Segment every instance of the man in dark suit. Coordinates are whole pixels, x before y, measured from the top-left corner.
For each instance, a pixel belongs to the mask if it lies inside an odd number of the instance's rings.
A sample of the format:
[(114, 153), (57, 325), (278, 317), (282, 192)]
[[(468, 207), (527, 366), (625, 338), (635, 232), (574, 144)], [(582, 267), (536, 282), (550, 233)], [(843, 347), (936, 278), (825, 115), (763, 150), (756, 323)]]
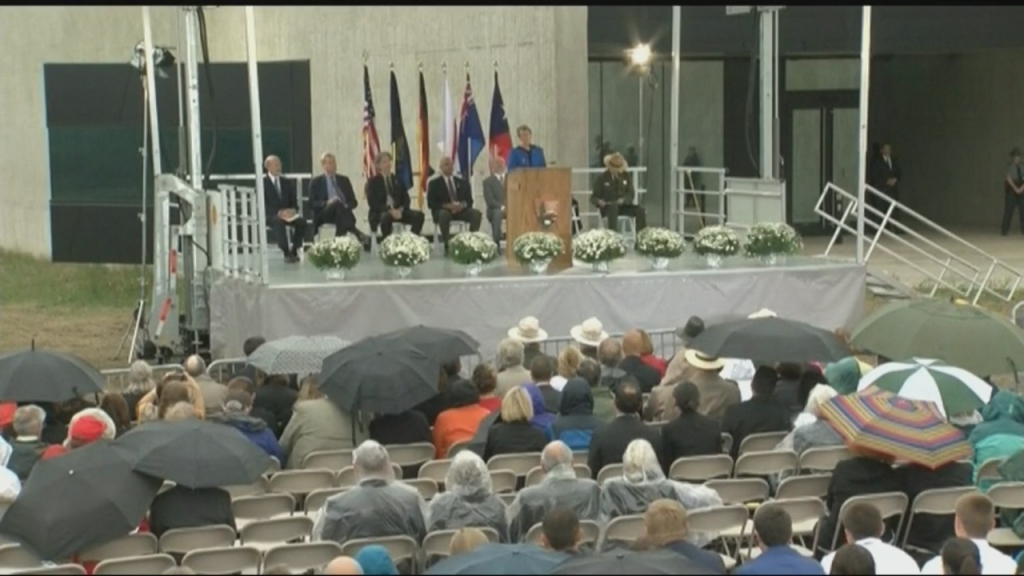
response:
[(453, 220), (469, 223), (471, 231), (479, 231), (482, 220), (482, 214), (473, 207), (472, 191), (469, 183), (453, 174), (453, 160), (449, 157), (443, 157), (440, 162), (440, 175), (433, 179), (428, 185), (428, 205), (431, 211), (434, 223), (439, 226), (444, 244), (447, 250), (450, 233), (450, 225)]
[[(277, 243), (284, 254), (286, 262), (298, 262), (297, 249), (301, 247), (305, 238), (306, 223), (298, 207), (295, 181), (281, 176), (282, 166), (280, 159), (273, 154), (266, 158), (264, 165), (266, 173), (263, 180), (266, 221), (274, 232)], [(292, 239), (289, 244), (287, 227), (292, 227)]]
[(379, 228), (383, 239), (391, 234), (395, 222), (409, 225), (412, 229), (412, 233), (419, 235), (424, 223), (424, 213), (411, 208), (411, 199), (407, 188), (399, 180), (393, 172), (393, 160), (390, 152), (382, 152), (377, 155), (375, 162), (378, 174), (367, 181), (367, 201), (369, 205), (368, 220), (372, 234)]
[(645, 439), (650, 443), (656, 454), (661, 454), (661, 436), (659, 431), (645, 424), (640, 416), (643, 403), (642, 392), (638, 383), (631, 377), (627, 376), (613, 389), (615, 406), (619, 416), (603, 427), (593, 432), (588, 455), (588, 465), (591, 469), (593, 477), (596, 480), (600, 471), (605, 465), (622, 463), (623, 453), (630, 442), (637, 439)]
[(366, 250), (370, 249), (370, 238), (357, 228), (354, 210), (358, 205), (350, 179), (345, 176), (336, 173), (336, 159), (332, 153), (324, 153), (321, 157), (322, 174), (313, 178), (309, 186), (310, 203), (314, 214), (314, 229), (318, 230), (320, 226), (326, 223), (333, 223), (336, 228), (336, 237), (351, 233), (363, 243)]
[(757, 369), (751, 382), (752, 396), (749, 400), (727, 407), (722, 424), (722, 432), (729, 433), (733, 439), (730, 455), (735, 459), (739, 457), (739, 450), (744, 439), (753, 434), (773, 432), (788, 432), (791, 428), (790, 414), (786, 406), (776, 401), (773, 395), (779, 378), (775, 369), (768, 366), (762, 366)]
[[(884, 142), (879, 149), (879, 154), (874, 157), (870, 171), (870, 185), (885, 194), (895, 202), (899, 202), (899, 187), (902, 177), (902, 170), (897, 158), (892, 155), (892, 149), (890, 144)], [(874, 197), (874, 202), (868, 202), (884, 213), (889, 207), (889, 203)], [(899, 221), (899, 210), (895, 209), (892, 213), (891, 220)], [(893, 233), (903, 233), (899, 227), (893, 227)], [(881, 218), (876, 218), (879, 223)]]

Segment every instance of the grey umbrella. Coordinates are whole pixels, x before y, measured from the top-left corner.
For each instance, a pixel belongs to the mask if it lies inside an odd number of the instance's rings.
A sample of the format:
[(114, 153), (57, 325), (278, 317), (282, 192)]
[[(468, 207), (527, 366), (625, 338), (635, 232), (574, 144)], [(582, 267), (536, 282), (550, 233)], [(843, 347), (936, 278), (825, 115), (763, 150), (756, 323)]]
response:
[(292, 336), (264, 343), (248, 359), (248, 363), (268, 374), (312, 374), (320, 372), (324, 359), (349, 345), (349, 342), (337, 337), (328, 335), (316, 336)]

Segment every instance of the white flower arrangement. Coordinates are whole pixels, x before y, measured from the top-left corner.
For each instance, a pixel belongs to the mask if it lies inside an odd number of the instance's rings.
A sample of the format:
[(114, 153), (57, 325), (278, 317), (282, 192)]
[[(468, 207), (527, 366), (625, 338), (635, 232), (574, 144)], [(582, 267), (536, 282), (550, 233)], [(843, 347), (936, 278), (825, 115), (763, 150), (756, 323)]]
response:
[(381, 260), (388, 266), (409, 268), (427, 262), (430, 257), (430, 243), (422, 236), (408, 232), (401, 232), (389, 236), (381, 243), (379, 253)]
[(637, 234), (636, 247), (636, 252), (650, 258), (667, 258), (672, 259), (677, 258), (683, 254), (685, 250), (684, 238), (677, 232), (662, 227), (649, 227), (642, 230)]
[(625, 256), (627, 248), (626, 243), (622, 235), (610, 229), (598, 228), (578, 234), (573, 241), (573, 257), (585, 263), (592, 263), (609, 262)]
[(694, 238), (693, 248), (696, 253), (703, 256), (711, 256), (728, 257), (737, 254), (741, 247), (739, 239), (735, 231), (725, 226), (716, 225), (702, 228)]
[(307, 258), (317, 269), (326, 270), (347, 270), (355, 267), (360, 260), (363, 250), (363, 246), (355, 237), (344, 235), (326, 240), (322, 240), (312, 245), (306, 253)]
[(546, 260), (552, 260), (564, 252), (565, 248), (563, 241), (558, 235), (548, 232), (527, 232), (516, 239), (513, 244), (513, 252), (518, 262), (526, 264)]
[(803, 247), (802, 239), (792, 227), (784, 223), (757, 223), (748, 232), (744, 246), (744, 254), (749, 257), (761, 257), (784, 256), (792, 255), (800, 252)]
[(449, 255), (452, 260), (461, 265), (485, 264), (494, 261), (498, 256), (498, 247), (490, 235), (480, 232), (463, 232), (456, 235), (450, 240), (449, 249)]

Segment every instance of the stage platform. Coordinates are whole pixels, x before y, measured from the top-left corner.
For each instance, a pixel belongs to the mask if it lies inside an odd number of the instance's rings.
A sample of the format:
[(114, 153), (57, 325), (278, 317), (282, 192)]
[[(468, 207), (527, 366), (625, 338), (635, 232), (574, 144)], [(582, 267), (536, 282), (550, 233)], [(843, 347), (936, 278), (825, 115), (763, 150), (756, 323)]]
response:
[(865, 268), (849, 261), (807, 257), (791, 257), (783, 264), (770, 267), (743, 258), (727, 259), (721, 269), (709, 269), (701, 258), (689, 254), (672, 262), (666, 271), (654, 271), (649, 261), (633, 254), (612, 264), (609, 274), (597, 273), (589, 266), (579, 266), (544, 275), (531, 275), (528, 270), (499, 261), (485, 268), (478, 277), (467, 277), (462, 267), (438, 256), (416, 269), (404, 280), (370, 254), (341, 281), (329, 280), (309, 263), (287, 264), (275, 254), (270, 263), (270, 285), (263, 286), (228, 277), (215, 280), (210, 295), (212, 353), (219, 358), (241, 356), (243, 340), (256, 334), (272, 339), (298, 334), (333, 334), (350, 341), (387, 331), (420, 324), (465, 330), (480, 341), (482, 354), (489, 358), (506, 331), (525, 315), (537, 316), (552, 339), (567, 336), (571, 327), (592, 316), (599, 318), (609, 333), (616, 334), (636, 326), (653, 331), (674, 329), (695, 314), (708, 317), (730, 314), (746, 314), (764, 308), (829, 329), (859, 321), (864, 308)]

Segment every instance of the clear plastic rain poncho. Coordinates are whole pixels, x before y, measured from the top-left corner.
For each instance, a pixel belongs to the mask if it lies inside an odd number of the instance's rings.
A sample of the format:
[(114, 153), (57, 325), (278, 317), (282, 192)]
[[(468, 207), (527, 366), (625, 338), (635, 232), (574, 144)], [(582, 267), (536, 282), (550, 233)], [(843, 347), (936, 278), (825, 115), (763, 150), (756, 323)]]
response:
[(319, 513), (313, 532), (313, 540), (333, 541), (343, 543), (350, 539), (392, 536), (409, 536), (420, 542), (426, 534), (425, 514), (426, 505), (419, 493), (414, 487), (394, 481), (394, 475), (386, 450), (379, 444), (373, 441), (366, 441), (355, 450), (354, 456), (357, 469), (379, 471), (370, 473), (363, 472), (358, 486), (328, 499)]
[(539, 485), (525, 488), (519, 492), (507, 511), (509, 522), (509, 535), (512, 543), (522, 542), (532, 526), (542, 521), (547, 512), (556, 507), (564, 507), (573, 510), (581, 521), (586, 520), (600, 521), (600, 502), (601, 490), (597, 482), (589, 479), (578, 479), (572, 466), (563, 464), (555, 467), (550, 470)]
[[(659, 499), (669, 499), (679, 501), (689, 512), (724, 505), (717, 492), (704, 486), (666, 479), (652, 446), (646, 440), (638, 439), (628, 445), (623, 455), (623, 476), (607, 479), (602, 487), (600, 508), (602, 519), (607, 522), (616, 517), (635, 514), (644, 514), (649, 504)], [(687, 540), (698, 546), (703, 546), (715, 538), (717, 534), (701, 533), (691, 533)]]
[(11, 445), (2, 439), (0, 439), (0, 519), (13, 501), (19, 496), (21, 489), (21, 482), (15, 473), (6, 467), (13, 452)]
[(504, 504), (493, 492), (490, 474), (484, 461), (475, 453), (468, 451), (461, 451), (453, 460), (445, 479), (445, 491), (434, 497), (429, 504), (427, 512), (427, 525), (428, 531), (455, 529), (466, 527), (488, 527), (496, 530), (502, 543), (508, 542), (508, 531), (506, 521)]

